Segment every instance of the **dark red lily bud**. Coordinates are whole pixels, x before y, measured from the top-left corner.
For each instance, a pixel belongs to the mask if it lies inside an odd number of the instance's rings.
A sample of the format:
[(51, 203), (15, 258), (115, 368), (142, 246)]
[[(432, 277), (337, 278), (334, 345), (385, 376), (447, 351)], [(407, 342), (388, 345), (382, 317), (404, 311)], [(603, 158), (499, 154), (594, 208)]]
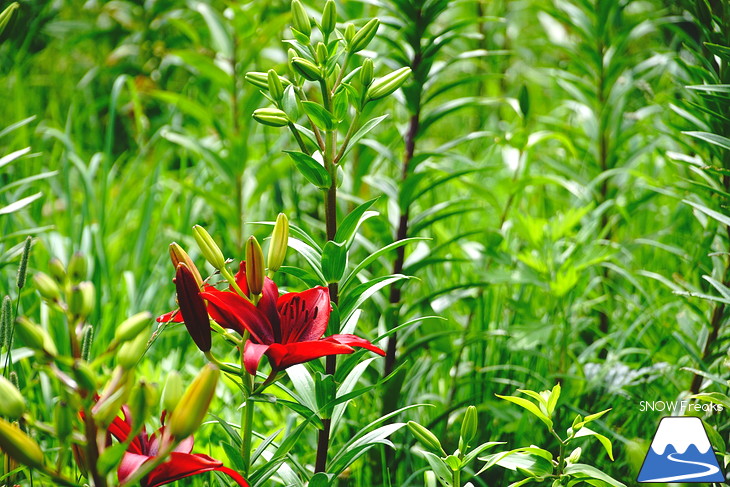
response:
[(185, 264), (180, 263), (177, 267), (175, 282), (180, 310), (186, 327), (190, 335), (197, 346), (201, 351), (206, 352), (210, 351), (211, 347), (211, 334), (209, 318), (205, 302), (200, 295), (200, 289), (193, 273)]

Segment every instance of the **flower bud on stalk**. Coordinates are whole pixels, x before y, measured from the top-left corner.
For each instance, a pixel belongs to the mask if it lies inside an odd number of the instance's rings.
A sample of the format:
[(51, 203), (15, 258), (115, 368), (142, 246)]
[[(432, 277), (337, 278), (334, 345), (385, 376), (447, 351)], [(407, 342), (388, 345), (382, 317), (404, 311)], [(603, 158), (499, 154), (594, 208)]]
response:
[(292, 25), (294, 29), (308, 37), (311, 35), (311, 21), (302, 3), (298, 0), (293, 0), (291, 5)]
[(127, 384), (125, 383), (111, 395), (104, 397), (92, 408), (92, 415), (96, 424), (99, 428), (104, 430), (107, 429), (117, 415), (123, 405), (128, 397), (129, 393)]
[(345, 24), (344, 34), (344, 38), (347, 44), (351, 44), (354, 37), (356, 33), (356, 29), (354, 25), (354, 24), (348, 22), (348, 23)]
[(337, 18), (336, 4), (334, 0), (327, 0), (323, 11), (321, 23), (321, 29), (324, 35), (327, 36), (331, 34), (334, 30), (336, 26)]
[(429, 430), (420, 424), (410, 420), (407, 424), (408, 428), (418, 441), (430, 451), (446, 457), (446, 454), (441, 445), (437, 437)]
[(28, 236), (25, 241), (23, 252), (21, 258), (18, 269), (17, 275), (16, 284), (19, 289), (22, 289), (25, 285), (27, 273), (27, 269), (31, 246), (32, 246), (32, 237)]
[(215, 269), (220, 270), (225, 266), (225, 259), (222, 252), (214, 240), (206, 230), (201, 225), (194, 225), (193, 230), (195, 239), (203, 256)]
[(320, 42), (317, 45), (315, 50), (317, 62), (321, 65), (325, 65), (328, 57), (327, 49), (324, 43)]
[(199, 428), (203, 421), (213, 398), (220, 373), (219, 369), (214, 365), (209, 363), (204, 367), (196, 378), (187, 389), (174, 410), (168, 424), (168, 432), (177, 439), (183, 439), (191, 435)]
[(25, 410), (25, 401), (22, 395), (15, 385), (3, 376), (0, 376), (0, 399), (0, 415), (14, 420), (21, 417)]
[(144, 423), (151, 409), (153, 403), (153, 399), (155, 394), (154, 387), (142, 380), (131, 392), (128, 401), (132, 423), (132, 432), (136, 432)]
[(92, 282), (88, 281), (83, 281), (71, 288), (71, 291), (68, 304), (69, 310), (73, 315), (85, 319), (93, 311), (95, 296), (95, 288)]
[(68, 275), (72, 283), (76, 283), (86, 279), (88, 271), (88, 266), (87, 261), (83, 254), (79, 252), (73, 254), (70, 260), (68, 268)]
[(245, 76), (245, 80), (257, 87), (263, 89), (268, 89), (268, 77), (267, 73), (259, 72), (248, 72)]
[(51, 275), (56, 281), (59, 285), (63, 285), (66, 283), (67, 275), (66, 269), (60, 259), (56, 258), (52, 258), (49, 262), (49, 271)]
[(146, 334), (139, 334), (135, 339), (123, 343), (117, 354), (117, 363), (125, 370), (132, 370), (135, 366), (146, 350), (147, 344), (147, 338)]
[(191, 271), (182, 263), (178, 265), (175, 280), (178, 302), (183, 319), (188, 332), (199, 349), (204, 352), (210, 351), (212, 343), (210, 325), (210, 321), (205, 302), (200, 295), (200, 290)]
[(272, 69), (268, 71), (267, 79), (267, 83), (269, 92), (274, 99), (278, 101), (283, 97), (284, 91), (283, 85), (278, 75), (275, 70)]
[(251, 295), (260, 295), (263, 290), (265, 276), (264, 269), (264, 259), (262, 250), (256, 238), (252, 235), (248, 240), (245, 247), (246, 273), (247, 284)]
[(38, 444), (31, 438), (20, 430), (18, 426), (0, 418), (0, 449), (5, 453), (18, 462), (29, 467), (43, 469), (43, 454)]
[(136, 314), (126, 319), (118, 326), (114, 337), (114, 341), (119, 342), (126, 342), (135, 338), (149, 326), (149, 322), (153, 318), (152, 314), (147, 311), (144, 311)]
[(272, 234), (267, 257), (267, 266), (270, 272), (276, 272), (281, 266), (284, 260), (288, 248), (289, 230), (289, 224), (288, 219), (284, 213), (280, 213), (277, 217)]
[(258, 122), (264, 125), (275, 127), (283, 127), (289, 125), (289, 119), (285, 112), (277, 108), (261, 108), (253, 111), (253, 118)]
[(310, 61), (304, 58), (296, 56), (292, 59), (291, 64), (295, 71), (306, 79), (310, 81), (317, 81), (322, 79), (322, 74), (320, 69), (317, 65)]
[(162, 404), (163, 410), (170, 412), (174, 411), (181, 399), (184, 392), (182, 378), (178, 372), (173, 370), (168, 375), (162, 394)]
[(13, 2), (0, 13), (0, 35), (4, 31), (12, 16), (14, 11), (20, 7), (20, 4), (17, 2)]
[(193, 274), (199, 286), (203, 286), (203, 280), (199, 271), (193, 261), (185, 250), (175, 242), (170, 244), (169, 249), (170, 257), (174, 267), (176, 270), (180, 263), (184, 263)]
[(33, 277), (34, 284), (42, 297), (48, 301), (55, 302), (60, 298), (60, 289), (58, 285), (51, 277), (44, 273), (38, 272)]
[(16, 332), (18, 336), (28, 347), (37, 351), (42, 351), (54, 357), (58, 353), (54, 342), (45, 330), (25, 317), (21, 317), (16, 320)]
[(460, 448), (463, 452), (468, 445), (472, 442), (476, 435), (477, 431), (477, 410), (475, 406), (469, 406), (466, 410), (461, 428), (460, 437), (462, 443), (463, 441), (463, 448), (460, 444)]
[(364, 88), (369, 87), (372, 82), (374, 78), (374, 68), (372, 59), (366, 58), (363, 63), (361, 67), (360, 74), (360, 81)]
[(404, 67), (374, 81), (372, 85), (367, 89), (366, 100), (376, 100), (390, 95), (403, 85), (411, 73), (411, 69), (408, 67)]
[(78, 360), (77, 358), (74, 362), (71, 370), (74, 378), (83, 392), (87, 393), (96, 392), (97, 386), (96, 374), (84, 360)]
[(372, 41), (376, 34), (380, 23), (377, 18), (373, 18), (368, 22), (353, 36), (351, 41), (348, 41), (348, 52), (355, 53), (361, 51)]

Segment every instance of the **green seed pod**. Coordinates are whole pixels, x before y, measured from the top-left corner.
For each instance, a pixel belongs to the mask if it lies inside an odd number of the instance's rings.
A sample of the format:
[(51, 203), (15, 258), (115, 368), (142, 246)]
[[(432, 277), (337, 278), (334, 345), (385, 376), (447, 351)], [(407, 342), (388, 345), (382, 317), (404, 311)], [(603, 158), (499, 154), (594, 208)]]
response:
[(97, 375), (84, 360), (80, 360), (76, 359), (72, 367), (72, 373), (74, 378), (82, 390), (88, 393), (95, 393), (97, 389), (97, 381), (96, 379)]
[(73, 414), (71, 409), (67, 403), (63, 400), (58, 400), (54, 409), (54, 419), (56, 431), (56, 437), (62, 445), (66, 441), (73, 431)]
[(172, 370), (168, 375), (162, 394), (162, 404), (163, 410), (170, 412), (174, 411), (183, 395), (184, 391), (183, 383), (181, 375), (176, 371)]
[(58, 285), (51, 277), (44, 273), (38, 272), (33, 277), (34, 285), (42, 297), (48, 301), (55, 302), (59, 300), (61, 291)]
[(15, 420), (21, 417), (25, 410), (25, 401), (22, 395), (15, 385), (3, 376), (0, 376), (0, 398), (3, 398), (0, 402), (0, 416)]
[(42, 469), (44, 461), (43, 453), (38, 444), (31, 438), (20, 430), (18, 426), (0, 418), (0, 450), (21, 464), (34, 468)]
[(374, 81), (367, 91), (366, 98), (368, 101), (375, 100), (385, 97), (391, 94), (403, 85), (410, 75), (412, 70), (408, 67), (404, 67)]
[(117, 363), (125, 370), (132, 370), (146, 351), (147, 343), (148, 338), (146, 334), (140, 333), (135, 339), (123, 343), (119, 349), (117, 356)]
[(322, 75), (321, 70), (317, 65), (310, 61), (304, 58), (300, 57), (293, 57), (291, 64), (294, 71), (302, 76), (306, 79), (310, 81), (317, 81), (322, 79)]
[(275, 127), (283, 127), (289, 125), (289, 120), (285, 112), (277, 108), (261, 108), (253, 111), (253, 118), (258, 122), (264, 125)]
[(265, 276), (264, 261), (263, 253), (259, 243), (255, 237), (251, 236), (248, 240), (245, 247), (246, 269), (246, 278), (249, 291), (251, 295), (260, 295), (263, 290)]
[(366, 48), (376, 35), (380, 23), (377, 18), (374, 18), (369, 21), (353, 36), (351, 41), (348, 42), (348, 51), (352, 53), (356, 53)]
[(582, 451), (581, 447), (578, 447), (574, 450), (573, 450), (567, 459), (568, 464), (574, 464), (579, 462), (581, 455)]
[(81, 352), (81, 356), (83, 360), (88, 361), (90, 356), (91, 346), (93, 342), (94, 332), (92, 325), (87, 324), (84, 328), (82, 333)]
[(15, 10), (19, 8), (20, 6), (18, 2), (13, 2), (0, 13), (0, 34), (2, 34), (10, 20)]
[(148, 327), (153, 316), (150, 312), (145, 311), (136, 314), (126, 319), (117, 327), (114, 338), (114, 341), (119, 342), (126, 342), (134, 339)]
[(84, 319), (94, 310), (95, 288), (92, 282), (88, 281), (84, 281), (71, 287), (71, 291), (69, 296), (68, 309), (73, 315)]
[(174, 268), (177, 269), (178, 265), (182, 263), (192, 272), (199, 287), (203, 287), (203, 280), (201, 275), (194, 262), (183, 248), (175, 242), (170, 244), (169, 249), (170, 257)]
[(49, 271), (51, 275), (56, 281), (60, 286), (65, 285), (67, 279), (67, 275), (65, 267), (60, 259), (53, 257), (49, 262)]
[(220, 373), (219, 369), (215, 365), (208, 363), (201, 371), (185, 392), (173, 412), (167, 427), (171, 435), (177, 439), (183, 439), (191, 435), (199, 428), (203, 421), (213, 398)]
[(315, 51), (316, 55), (316, 59), (319, 64), (323, 66), (326, 64), (328, 56), (327, 49), (323, 42), (319, 42), (316, 46)]
[(28, 262), (31, 248), (32, 244), (32, 237), (28, 236), (25, 241), (23, 252), (21, 256), (21, 259), (19, 264), (16, 282), (18, 288), (21, 289), (25, 286), (27, 271)]
[(302, 3), (298, 0), (293, 0), (291, 5), (292, 25), (294, 29), (308, 37), (311, 35), (311, 21)]
[(437, 437), (429, 430), (420, 424), (413, 421), (408, 421), (407, 426), (411, 432), (421, 444), (431, 452), (445, 457), (446, 455)]
[(360, 76), (360, 81), (364, 88), (369, 87), (372, 82), (374, 78), (374, 68), (372, 59), (366, 58), (363, 63), (359, 74)]
[(282, 265), (288, 248), (289, 230), (289, 224), (288, 219), (284, 213), (280, 213), (277, 217), (272, 234), (267, 256), (267, 266), (270, 272), (276, 272)]
[(21, 317), (16, 320), (17, 325), (15, 329), (17, 334), (20, 338), (28, 347), (37, 351), (41, 351), (53, 356), (57, 355), (57, 350), (54, 342), (45, 330), (25, 317)]
[(334, 0), (327, 0), (323, 11), (321, 23), (321, 30), (325, 36), (329, 36), (334, 30), (336, 26), (337, 18), (336, 4)]
[(0, 312), (0, 350), (4, 345), (9, 350), (12, 346), (11, 340), (12, 336), (12, 304), (10, 296), (5, 296), (2, 301), (2, 304)]
[(193, 230), (195, 239), (203, 256), (215, 269), (220, 270), (225, 266), (225, 259), (222, 252), (214, 240), (206, 230), (201, 225), (194, 225)]
[(278, 75), (275, 70), (271, 69), (268, 73), (267, 83), (269, 92), (274, 99), (278, 101), (283, 97), (284, 90), (283, 85)]
[(88, 268), (87, 260), (83, 254), (79, 252), (73, 254), (70, 260), (68, 268), (68, 276), (72, 283), (77, 283), (82, 281), (87, 278)]
[(268, 89), (268, 77), (267, 73), (259, 72), (248, 72), (245, 76), (245, 80), (257, 87), (263, 89)]
[(474, 439), (477, 433), (478, 419), (477, 410), (475, 406), (469, 406), (466, 410), (461, 428), (460, 437), (460, 450), (465, 451), (468, 446)]
[(356, 33), (356, 29), (354, 25), (354, 24), (348, 22), (348, 23), (345, 24), (344, 37), (345, 40), (348, 45), (351, 44), (352, 41)]

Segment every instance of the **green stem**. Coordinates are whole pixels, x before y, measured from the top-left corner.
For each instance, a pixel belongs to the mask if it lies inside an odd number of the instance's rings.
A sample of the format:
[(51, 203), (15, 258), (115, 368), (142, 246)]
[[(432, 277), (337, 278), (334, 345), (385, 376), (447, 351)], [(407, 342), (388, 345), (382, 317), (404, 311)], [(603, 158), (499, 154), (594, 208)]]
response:
[(453, 471), (453, 482), (452, 480), (453, 487), (461, 487), (461, 469), (458, 469)]
[(241, 369), (225, 363), (216, 358), (210, 351), (204, 353), (206, 358), (212, 363), (219, 367), (222, 371), (238, 375), (242, 373)]
[(252, 394), (247, 397), (242, 413), (242, 454), (244, 469), (243, 476), (247, 477), (251, 467), (250, 462), (251, 452), (253, 417), (254, 406), (254, 401), (252, 400), (253, 394)]
[(249, 297), (245, 294), (237, 283), (233, 275), (226, 267), (222, 267), (220, 270), (221, 275), (225, 278), (237, 293), (241, 296), (250, 301)]

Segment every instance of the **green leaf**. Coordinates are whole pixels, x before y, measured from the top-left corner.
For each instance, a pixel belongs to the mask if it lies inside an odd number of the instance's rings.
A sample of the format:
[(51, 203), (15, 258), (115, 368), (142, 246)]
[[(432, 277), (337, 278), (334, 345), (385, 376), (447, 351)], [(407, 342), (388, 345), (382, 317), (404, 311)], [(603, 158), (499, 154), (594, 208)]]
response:
[(566, 466), (564, 470), (565, 474), (573, 476), (591, 478), (601, 480), (614, 487), (627, 487), (622, 483), (594, 467), (586, 464), (577, 463)]
[(341, 243), (346, 243), (348, 248), (351, 246), (358, 229), (363, 222), (370, 218), (378, 215), (378, 212), (370, 212), (366, 211), (379, 199), (377, 197), (362, 204), (357, 207), (344, 218), (338, 227), (334, 240)]
[(341, 283), (341, 289), (344, 295), (346, 289), (355, 279), (358, 274), (380, 257), (392, 250), (412, 242), (422, 240), (429, 240), (428, 238), (422, 237), (413, 237), (394, 242), (382, 248), (371, 254), (353, 269)]
[(706, 132), (692, 131), (687, 132), (682, 132), (685, 134), (724, 148), (730, 150), (730, 139), (717, 134)]
[(494, 394), (500, 398), (506, 400), (522, 407), (530, 412), (547, 425), (549, 429), (553, 429), (553, 424), (552, 420), (545, 415), (539, 408), (536, 404), (526, 399), (520, 397), (512, 396), (503, 396)]
[(351, 290), (343, 299), (340, 307), (343, 317), (343, 322), (346, 322), (354, 311), (364, 302), (381, 289), (399, 280), (408, 279), (408, 277), (400, 274), (379, 277), (363, 283)]
[(342, 155), (340, 160), (344, 158), (360, 140), (378, 125), (383, 120), (389, 116), (387, 114), (369, 120), (364, 124), (358, 130), (351, 138), (345, 150)]
[(308, 484), (308, 487), (328, 487), (330, 484), (330, 475), (323, 472), (320, 472), (313, 475)]
[(331, 184), (331, 177), (325, 168), (316, 160), (312, 157), (302, 152), (294, 151), (284, 151), (290, 156), (299, 172), (311, 183), (321, 189), (328, 188)]
[(226, 27), (225, 22), (222, 16), (208, 4), (199, 1), (196, 6), (197, 10), (203, 17), (210, 31), (214, 49), (224, 55), (226, 59), (232, 59), (234, 54), (233, 51), (233, 42), (229, 33)]
[(614, 460), (611, 441), (606, 437), (586, 427), (583, 427), (576, 432), (574, 437), (577, 438), (588, 436), (592, 436), (596, 438), (603, 446), (607, 453), (609, 457), (612, 461)]
[(311, 101), (303, 101), (301, 104), (303, 109), (307, 116), (311, 119), (315, 126), (323, 130), (333, 130), (335, 127), (335, 119), (333, 115), (320, 105)]
[(701, 212), (709, 216), (722, 224), (730, 226), (730, 217), (709, 208), (701, 204), (690, 201), (685, 199), (683, 202), (695, 208)]
[(331, 283), (338, 282), (343, 276), (347, 266), (347, 249), (344, 243), (332, 241), (327, 241), (323, 250), (321, 262), (323, 275), (327, 283)]

